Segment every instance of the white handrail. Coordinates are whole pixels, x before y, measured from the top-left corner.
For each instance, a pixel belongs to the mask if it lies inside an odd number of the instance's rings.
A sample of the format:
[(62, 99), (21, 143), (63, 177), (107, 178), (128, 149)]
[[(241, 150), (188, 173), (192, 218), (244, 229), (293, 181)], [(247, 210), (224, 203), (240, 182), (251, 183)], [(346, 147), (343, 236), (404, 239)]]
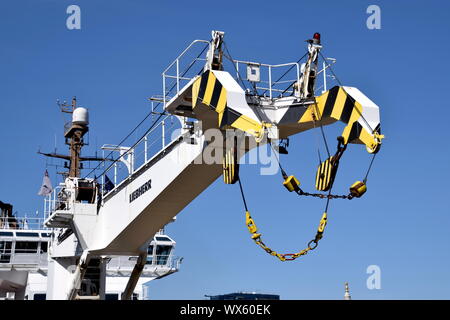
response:
[[(129, 178), (133, 173), (138, 171), (145, 166), (160, 152), (177, 139), (166, 142), (168, 134), (170, 136), (171, 130), (175, 129), (175, 122), (171, 121), (169, 126), (167, 120), (171, 115), (164, 117), (147, 133), (134, 144), (133, 148), (127, 151), (127, 153), (133, 153), (134, 157), (133, 163), (131, 163), (130, 169), (126, 174), (122, 174), (125, 166), (121, 167), (118, 166), (119, 162), (115, 162), (113, 166), (105, 171), (102, 175), (103, 176), (107, 174), (112, 170), (114, 170), (114, 188), (108, 191), (110, 192), (116, 189)], [(161, 133), (151, 138), (149, 137), (155, 133), (158, 129), (161, 129)], [(155, 152), (150, 152), (151, 148), (157, 145), (159, 145)], [(120, 178), (119, 175), (119, 170), (120, 172)], [(103, 186), (102, 189), (104, 192)]]
[(300, 80), (300, 66), (298, 62), (292, 62), (280, 64), (268, 64), (256, 62), (239, 60), (234, 60), (232, 61), (235, 65), (239, 77), (239, 64), (248, 65), (255, 65), (268, 68), (268, 81), (261, 80), (260, 82), (268, 83), (268, 88), (257, 87), (257, 89), (268, 90), (269, 92), (269, 96), (272, 100), (273, 95), (272, 91), (279, 92), (283, 92), (283, 90), (278, 90), (273, 88), (274, 85), (286, 83), (290, 83), (294, 80), (289, 80), (277, 81), (273, 82), (272, 77), (272, 73), (274, 68), (279, 68), (291, 66), (296, 66), (296, 81), (299, 82)]
[(162, 74), (164, 75), (176, 62), (178, 60), (192, 47), (195, 43), (206, 43), (210, 45), (210, 42), (205, 40), (194, 40), (174, 61), (164, 70)]
[[(180, 59), (197, 43), (205, 43), (211, 46), (211, 42), (204, 40), (194, 40), (191, 44), (186, 47), (168, 67), (162, 72), (163, 84), (163, 107), (166, 108), (166, 102), (171, 99), (167, 99), (168, 94), (169, 94), (166, 90), (166, 78), (175, 79), (176, 81), (176, 91), (178, 95), (180, 88), (180, 80), (185, 80), (187, 81), (191, 79), (180, 75)], [(176, 66), (176, 76), (167, 74), (174, 65)], [(205, 60), (197, 58), (194, 59), (192, 64), (199, 60)]]

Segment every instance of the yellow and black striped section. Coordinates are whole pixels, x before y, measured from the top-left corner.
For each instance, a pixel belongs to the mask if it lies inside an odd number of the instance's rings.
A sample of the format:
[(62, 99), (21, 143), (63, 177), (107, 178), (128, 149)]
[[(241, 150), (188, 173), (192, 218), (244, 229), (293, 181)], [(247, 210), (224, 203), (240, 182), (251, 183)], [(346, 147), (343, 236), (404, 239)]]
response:
[(224, 155), (223, 162), (223, 178), (225, 183), (228, 184), (233, 184), (237, 182), (239, 178), (239, 166), (237, 148), (233, 147), (227, 150), (226, 150)]
[[(193, 83), (192, 90), (192, 107), (194, 111), (198, 104), (202, 103), (217, 112), (218, 116), (218, 128), (222, 129), (233, 128), (241, 130), (250, 134), (256, 137), (260, 137), (263, 131), (261, 123), (233, 109), (232, 101), (227, 98), (227, 90), (217, 78), (213, 71), (207, 70)], [(245, 92), (241, 93), (245, 96)]]
[(316, 103), (310, 106), (297, 122), (304, 123), (316, 120), (331, 118), (335, 120), (339, 120), (347, 124), (343, 131), (342, 135), (344, 139), (344, 144), (353, 143), (365, 144), (370, 153), (377, 152), (380, 144), (379, 138), (380, 128), (379, 123), (376, 128), (372, 128), (373, 132), (369, 132), (358, 122), (364, 121), (362, 117), (363, 106), (351, 96), (342, 87), (336, 86), (331, 89), (320, 96), (316, 97)]
[(334, 181), (336, 175), (338, 164), (333, 161), (333, 157), (331, 157), (321, 163), (318, 167), (316, 175), (316, 189), (320, 191), (328, 191), (332, 185)]
[(213, 108), (218, 114), (223, 113), (225, 108), (226, 108), (227, 102), (226, 98), (227, 94), (226, 90), (218, 80), (214, 73), (207, 69), (194, 83), (192, 89), (192, 107), (194, 110), (198, 103), (202, 103)]

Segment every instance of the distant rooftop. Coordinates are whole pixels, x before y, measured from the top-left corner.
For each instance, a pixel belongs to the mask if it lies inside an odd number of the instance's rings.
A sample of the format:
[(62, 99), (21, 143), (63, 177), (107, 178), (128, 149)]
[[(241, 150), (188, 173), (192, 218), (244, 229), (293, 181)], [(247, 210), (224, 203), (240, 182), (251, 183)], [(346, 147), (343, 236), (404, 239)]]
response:
[(235, 292), (237, 293), (232, 293), (220, 295), (205, 295), (205, 297), (209, 297), (211, 301), (212, 300), (280, 300), (280, 296), (279, 295), (271, 294), (267, 294), (252, 292)]

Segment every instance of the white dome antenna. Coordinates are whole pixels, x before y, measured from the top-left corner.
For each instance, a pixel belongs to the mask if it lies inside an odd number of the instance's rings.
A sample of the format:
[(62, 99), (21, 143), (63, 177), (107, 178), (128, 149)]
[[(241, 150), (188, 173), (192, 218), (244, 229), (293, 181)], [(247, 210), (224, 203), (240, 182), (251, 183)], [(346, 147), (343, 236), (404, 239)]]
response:
[(72, 118), (72, 122), (73, 124), (82, 125), (86, 125), (86, 127), (89, 123), (89, 114), (87, 109), (82, 107), (78, 107), (73, 111)]

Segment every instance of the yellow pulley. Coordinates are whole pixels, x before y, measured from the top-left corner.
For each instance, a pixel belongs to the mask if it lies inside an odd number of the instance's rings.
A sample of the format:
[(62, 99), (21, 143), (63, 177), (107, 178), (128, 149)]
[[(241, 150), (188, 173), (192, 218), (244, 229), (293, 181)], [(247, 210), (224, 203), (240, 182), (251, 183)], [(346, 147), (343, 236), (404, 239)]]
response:
[(333, 184), (337, 171), (339, 162), (335, 161), (333, 156), (326, 160), (321, 163), (318, 167), (316, 175), (316, 189), (320, 191), (328, 191)]
[(296, 192), (300, 191), (300, 187), (299, 189), (300, 184), (299, 180), (294, 176), (292, 175), (288, 177), (286, 175), (286, 177), (283, 183), (283, 184), (287, 189), (289, 192), (296, 191)]
[(239, 177), (239, 168), (238, 147), (236, 141), (233, 147), (226, 149), (223, 158), (223, 179), (226, 184), (234, 184), (238, 181)]
[(356, 181), (350, 188), (350, 194), (352, 197), (356, 197), (358, 198), (362, 196), (367, 190), (367, 187), (365, 183), (360, 181)]

